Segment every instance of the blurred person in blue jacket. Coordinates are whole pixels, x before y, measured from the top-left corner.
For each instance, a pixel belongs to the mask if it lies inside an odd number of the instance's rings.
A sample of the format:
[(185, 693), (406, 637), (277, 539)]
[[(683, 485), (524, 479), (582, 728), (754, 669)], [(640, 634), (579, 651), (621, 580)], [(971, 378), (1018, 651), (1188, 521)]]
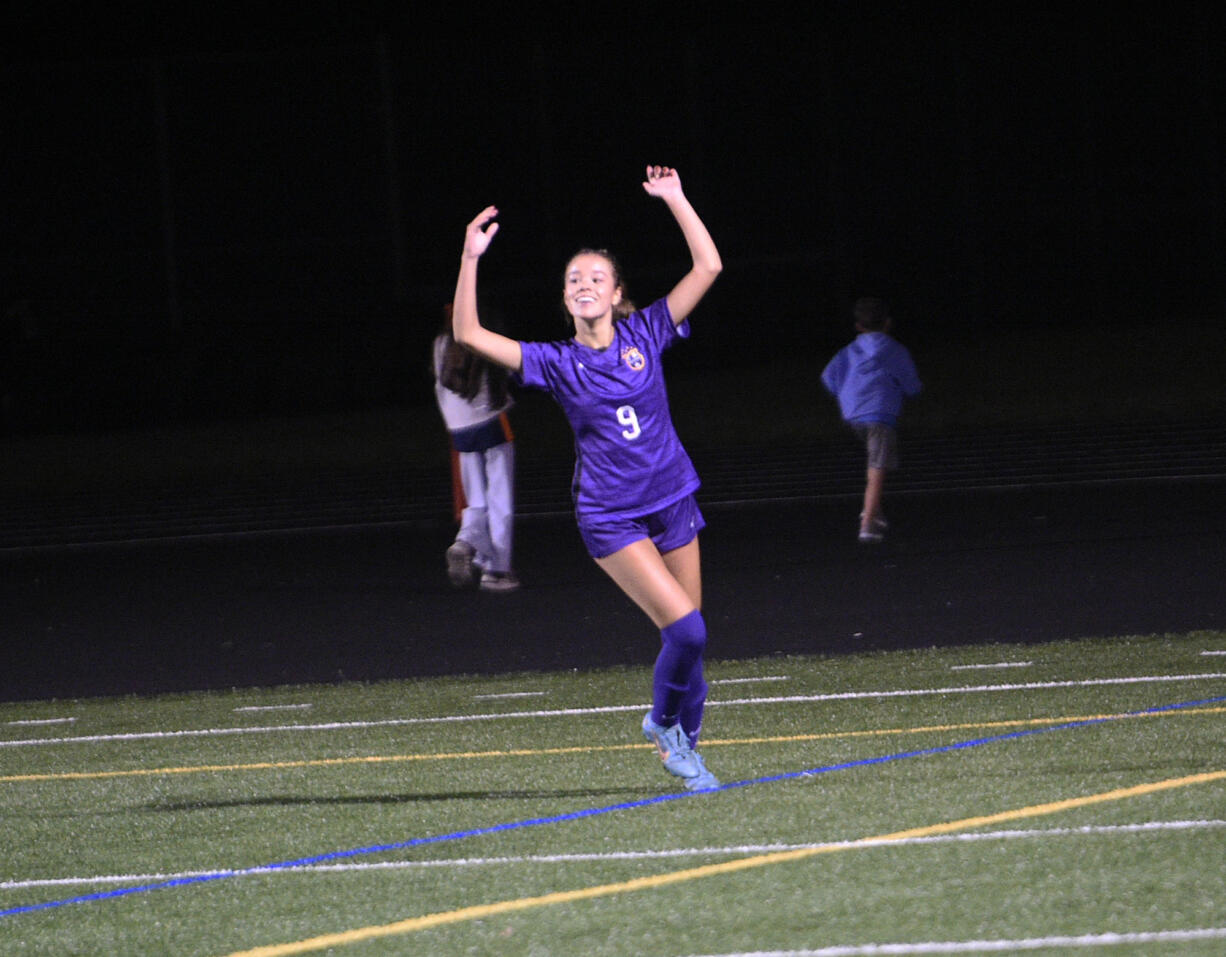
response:
[(857, 337), (837, 353), (824, 369), (821, 378), (823, 385), (837, 399), (842, 417), (866, 445), (867, 469), (863, 507), (860, 515), (859, 542), (871, 544), (881, 542), (889, 525), (881, 509), (886, 472), (898, 468), (897, 425), (904, 399), (917, 395), (922, 387), (915, 364), (908, 350), (891, 336), (892, 320), (887, 303), (876, 296), (857, 299), (852, 309)]

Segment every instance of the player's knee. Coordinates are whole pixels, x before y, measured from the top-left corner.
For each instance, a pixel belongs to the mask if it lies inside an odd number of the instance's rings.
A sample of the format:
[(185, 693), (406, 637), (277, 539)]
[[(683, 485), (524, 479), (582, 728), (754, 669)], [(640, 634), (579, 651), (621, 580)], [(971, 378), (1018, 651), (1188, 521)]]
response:
[(706, 645), (706, 627), (701, 612), (696, 609), (687, 615), (664, 627), (661, 631), (664, 644), (675, 646), (678, 650), (688, 655), (700, 655)]

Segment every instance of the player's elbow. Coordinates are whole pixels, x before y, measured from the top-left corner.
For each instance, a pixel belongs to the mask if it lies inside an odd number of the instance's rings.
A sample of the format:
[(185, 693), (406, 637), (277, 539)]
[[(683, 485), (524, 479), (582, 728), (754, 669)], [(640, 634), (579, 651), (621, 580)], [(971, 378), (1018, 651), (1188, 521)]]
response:
[(481, 327), (475, 319), (471, 321), (456, 321), (453, 326), (453, 336), (456, 342), (465, 347), (472, 347), (482, 331)]

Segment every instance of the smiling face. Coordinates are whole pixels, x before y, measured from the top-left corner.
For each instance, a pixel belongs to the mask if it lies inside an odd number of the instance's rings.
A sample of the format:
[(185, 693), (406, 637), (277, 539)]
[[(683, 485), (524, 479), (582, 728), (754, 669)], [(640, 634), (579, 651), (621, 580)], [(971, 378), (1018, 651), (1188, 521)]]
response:
[(567, 310), (576, 322), (592, 323), (612, 314), (613, 308), (622, 300), (622, 290), (615, 266), (608, 258), (598, 253), (585, 252), (577, 255), (568, 263), (564, 275), (563, 301)]

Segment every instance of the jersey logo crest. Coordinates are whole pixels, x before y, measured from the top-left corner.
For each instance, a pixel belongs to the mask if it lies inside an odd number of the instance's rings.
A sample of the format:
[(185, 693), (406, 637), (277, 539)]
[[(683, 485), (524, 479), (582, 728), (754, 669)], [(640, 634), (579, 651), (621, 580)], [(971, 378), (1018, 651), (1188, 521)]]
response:
[(646, 362), (645, 357), (638, 347), (633, 345), (623, 349), (621, 356), (622, 361), (633, 371), (640, 371), (645, 368)]

